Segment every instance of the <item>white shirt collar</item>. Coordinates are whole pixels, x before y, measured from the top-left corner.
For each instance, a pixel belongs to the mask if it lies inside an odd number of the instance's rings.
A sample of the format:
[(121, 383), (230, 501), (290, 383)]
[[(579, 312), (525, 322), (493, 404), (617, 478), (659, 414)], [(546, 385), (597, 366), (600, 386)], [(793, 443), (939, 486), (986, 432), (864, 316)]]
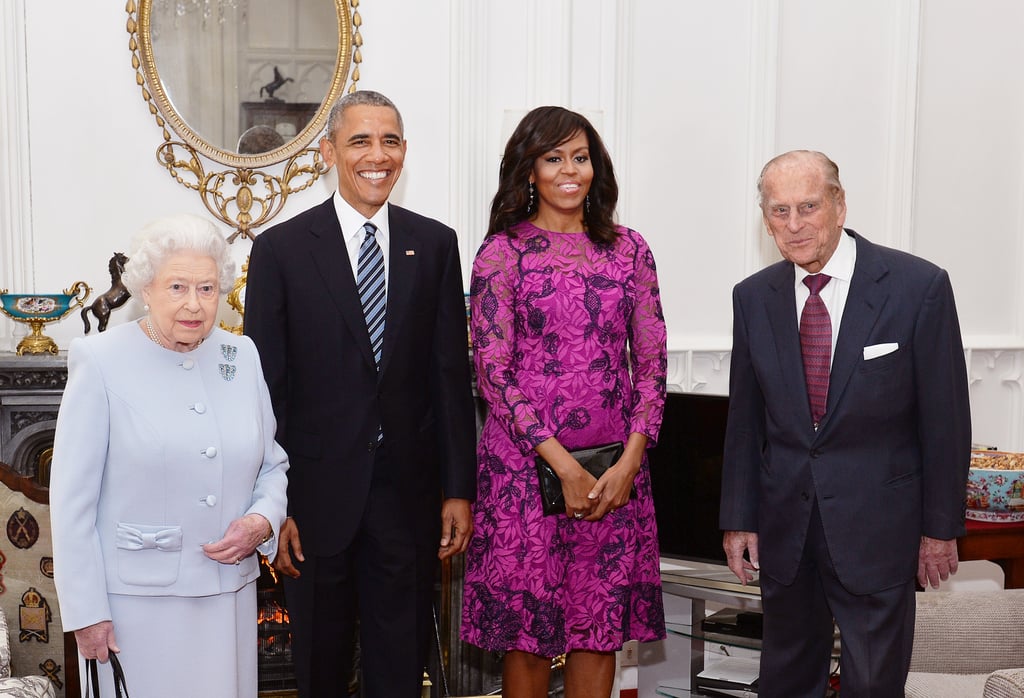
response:
[[(844, 230), (840, 237), (839, 244), (829, 260), (819, 272), (826, 274), (831, 277), (848, 283), (852, 280), (856, 259), (856, 240)], [(803, 279), (810, 274), (800, 266), (794, 264), (795, 272), (795, 285), (799, 288), (803, 283)]]
[(388, 216), (388, 204), (381, 206), (372, 218), (368, 219), (356, 210), (341, 196), (339, 191), (335, 191), (333, 197), (336, 214), (342, 229), (344, 240), (349, 241), (356, 237), (361, 241), (364, 234), (363, 226), (368, 220), (376, 226), (378, 231), (377, 236), (380, 241), (387, 241), (389, 237)]

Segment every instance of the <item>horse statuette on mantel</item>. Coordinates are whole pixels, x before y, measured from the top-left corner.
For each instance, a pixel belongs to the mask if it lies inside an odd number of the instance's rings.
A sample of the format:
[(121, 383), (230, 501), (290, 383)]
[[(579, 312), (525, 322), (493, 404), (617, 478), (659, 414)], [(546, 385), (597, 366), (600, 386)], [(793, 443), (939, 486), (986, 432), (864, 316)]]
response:
[(87, 335), (91, 328), (88, 313), (91, 310), (98, 320), (98, 331), (102, 333), (106, 329), (111, 311), (125, 304), (131, 295), (120, 279), (128, 258), (122, 253), (116, 251), (109, 261), (108, 266), (111, 278), (111, 288), (97, 298), (93, 303), (82, 310), (81, 315)]
[(275, 96), (275, 92), (287, 82), (293, 82), (293, 78), (289, 77), (284, 77), (276, 64), (273, 68), (274, 80), (260, 88), (260, 97), (263, 97), (264, 91), (267, 95), (266, 102), (280, 102), (285, 101), (280, 98)]

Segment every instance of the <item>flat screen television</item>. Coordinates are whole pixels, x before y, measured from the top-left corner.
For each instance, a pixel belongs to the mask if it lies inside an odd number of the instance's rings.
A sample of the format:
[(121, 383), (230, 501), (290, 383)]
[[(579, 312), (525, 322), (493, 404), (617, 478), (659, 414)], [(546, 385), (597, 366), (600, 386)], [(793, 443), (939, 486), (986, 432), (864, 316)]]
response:
[(649, 451), (653, 495), (662, 557), (725, 564), (726, 559), (722, 547), (722, 536), (718, 521), (723, 450), (729, 398), (715, 395), (671, 393), (667, 396), (663, 422), (657, 446)]

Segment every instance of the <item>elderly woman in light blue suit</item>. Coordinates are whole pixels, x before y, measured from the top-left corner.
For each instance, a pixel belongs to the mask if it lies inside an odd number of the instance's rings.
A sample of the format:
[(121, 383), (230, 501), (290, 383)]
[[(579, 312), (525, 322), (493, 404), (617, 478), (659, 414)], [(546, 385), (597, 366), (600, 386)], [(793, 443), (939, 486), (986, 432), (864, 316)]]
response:
[[(249, 339), (214, 328), (219, 298), (231, 285), (234, 268), (224, 238), (208, 220), (181, 214), (151, 223), (135, 238), (123, 279), (130, 292), (146, 304), (147, 316), (92, 337), (72, 340), (68, 355), (69, 375), (57, 422), (50, 493), (55, 578), (64, 628), (74, 631), (81, 656), (107, 662), (110, 650), (119, 654), (132, 695), (144, 698), (203, 696), (251, 698), (257, 695), (256, 550), (273, 559), (279, 527), (286, 515), (287, 456), (275, 440), (275, 420), (256, 349)], [(111, 685), (107, 667), (103, 683)]]

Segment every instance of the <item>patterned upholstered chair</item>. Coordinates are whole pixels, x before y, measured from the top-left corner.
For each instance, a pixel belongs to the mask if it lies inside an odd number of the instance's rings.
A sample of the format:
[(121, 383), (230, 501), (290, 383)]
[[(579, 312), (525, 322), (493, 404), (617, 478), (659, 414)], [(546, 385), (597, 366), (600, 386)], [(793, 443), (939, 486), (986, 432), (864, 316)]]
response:
[(72, 644), (70, 651), (66, 646), (52, 573), (52, 545), (47, 489), (34, 479), (17, 473), (5, 463), (0, 463), (0, 562), (0, 611), (4, 616), (3, 631), (0, 636), (3, 646), (3, 676), (10, 676), (10, 665), (18, 676), (38, 674), (43, 683), (35, 679), (25, 686), (51, 686), (51, 692), (28, 688), (12, 691), (0, 678), (0, 698), (12, 696), (54, 696), (58, 698), (78, 697), (78, 675), (77, 650)]
[(11, 656), (8, 627), (6, 617), (0, 609), (0, 697), (9, 698), (54, 698), (56, 694), (50, 680), (43, 676), (11, 677)]
[(919, 592), (917, 596), (917, 611), (913, 652), (906, 690), (906, 698), (1024, 698), (1024, 589), (992, 591)]

